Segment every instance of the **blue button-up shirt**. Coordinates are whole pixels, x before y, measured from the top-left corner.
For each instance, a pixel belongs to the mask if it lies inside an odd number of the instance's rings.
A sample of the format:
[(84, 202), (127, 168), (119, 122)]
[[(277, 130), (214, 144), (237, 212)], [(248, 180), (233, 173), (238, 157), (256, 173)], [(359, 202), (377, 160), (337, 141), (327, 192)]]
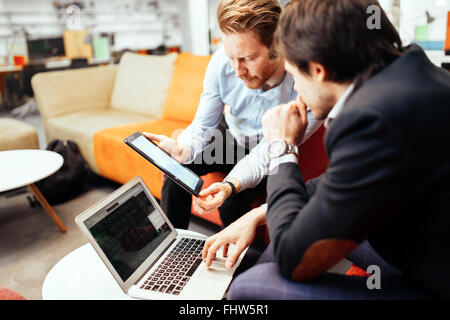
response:
[[(265, 139), (263, 139), (262, 116), (270, 108), (296, 100), (297, 94), (294, 88), (294, 82), (291, 76), (287, 73), (279, 85), (267, 91), (260, 89), (249, 89), (242, 80), (237, 77), (222, 46), (212, 57), (205, 74), (202, 93), (199, 106), (193, 121), (179, 137), (177, 142), (191, 147), (192, 154), (191, 161), (208, 145), (211, 136), (210, 131), (216, 128), (224, 115), (229, 131), (240, 146), (245, 146), (245, 138), (251, 141), (262, 141), (251, 150), (249, 155), (239, 161), (227, 177), (237, 178), (241, 183), (241, 190), (257, 185), (268, 171), (269, 160), (267, 156)], [(307, 138), (320, 126), (321, 122), (316, 120), (308, 109), (309, 124), (305, 137)]]

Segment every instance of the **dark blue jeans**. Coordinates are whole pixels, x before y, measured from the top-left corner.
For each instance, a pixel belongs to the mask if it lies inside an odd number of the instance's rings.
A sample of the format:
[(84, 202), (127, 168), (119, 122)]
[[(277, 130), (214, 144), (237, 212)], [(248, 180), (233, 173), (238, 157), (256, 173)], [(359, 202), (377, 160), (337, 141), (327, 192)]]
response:
[(288, 280), (279, 273), (277, 264), (275, 260), (271, 246), (269, 245), (256, 264), (233, 280), (228, 293), (228, 299), (233, 300), (243, 299), (260, 300), (328, 300), (383, 299), (387, 300), (396, 299), (429, 299), (433, 297), (411, 282), (402, 272), (391, 265), (378, 255), (368, 242), (365, 241), (346, 258), (364, 269), (371, 265), (379, 265), (381, 272), (381, 289), (368, 289), (366, 277), (347, 276), (339, 274), (326, 273), (315, 279), (300, 283)]

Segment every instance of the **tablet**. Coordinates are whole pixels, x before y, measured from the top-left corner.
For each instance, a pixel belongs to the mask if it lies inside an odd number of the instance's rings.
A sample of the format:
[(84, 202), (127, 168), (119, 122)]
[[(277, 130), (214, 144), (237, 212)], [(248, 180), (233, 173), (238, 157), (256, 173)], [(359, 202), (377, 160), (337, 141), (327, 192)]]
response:
[(125, 143), (151, 163), (166, 174), (170, 178), (192, 194), (198, 196), (199, 192), (200, 192), (204, 182), (201, 178), (178, 162), (155, 144), (144, 136), (143, 136), (141, 132), (136, 132), (123, 140)]

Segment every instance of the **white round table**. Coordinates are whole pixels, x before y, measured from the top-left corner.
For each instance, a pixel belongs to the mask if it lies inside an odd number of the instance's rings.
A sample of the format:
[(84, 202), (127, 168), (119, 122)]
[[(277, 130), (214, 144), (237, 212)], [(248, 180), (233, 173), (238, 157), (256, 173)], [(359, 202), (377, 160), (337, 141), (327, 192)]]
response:
[(44, 150), (25, 149), (23, 150), (16, 150), (0, 151), (0, 192), (4, 192), (23, 187), (28, 186), (41, 204), (44, 209), (49, 215), (62, 232), (66, 232), (66, 228), (56, 213), (48, 203), (34, 183), (51, 175), (60, 169), (63, 164), (64, 160), (62, 156), (55, 152)]
[[(44, 281), (42, 289), (42, 296), (43, 300), (126, 300), (135, 299), (125, 294), (89, 242), (71, 252), (59, 261), (48, 273)], [(178, 233), (185, 235), (191, 235), (207, 237), (199, 233), (191, 231), (177, 229)]]
[(42, 298), (45, 300), (116, 300), (133, 299), (126, 294), (121, 289), (90, 243), (86, 244), (76, 249), (68, 254), (57, 263), (48, 273), (44, 281), (42, 289)]

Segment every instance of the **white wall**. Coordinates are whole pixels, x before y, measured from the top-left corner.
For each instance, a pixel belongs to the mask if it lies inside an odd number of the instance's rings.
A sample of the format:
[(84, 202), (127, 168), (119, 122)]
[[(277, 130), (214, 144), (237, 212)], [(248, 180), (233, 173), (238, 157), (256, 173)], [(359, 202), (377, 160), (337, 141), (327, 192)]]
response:
[(189, 14), (190, 44), (190, 50), (193, 54), (202, 55), (208, 55), (210, 52), (209, 29), (209, 7), (208, 0), (189, 0), (189, 6), (188, 10)]
[[(0, 37), (0, 56), (6, 56), (6, 39)], [(4, 12), (4, 7), (3, 0), (0, 0), (0, 12)], [(6, 23), (6, 19), (5, 18), (0, 16), (0, 24)], [(1, 26), (0, 29), (0, 35), (1, 37), (2, 30)], [(0, 59), (0, 63), (4, 63), (3, 59)]]
[(402, 0), (401, 3), (400, 30), (400, 34), (405, 44), (407, 44), (415, 40), (415, 29), (417, 25), (426, 25), (426, 17), (425, 12), (427, 11), (437, 19), (428, 27), (428, 40), (433, 41), (441, 41), (445, 40), (447, 23), (447, 11), (450, 11), (450, 0)]

